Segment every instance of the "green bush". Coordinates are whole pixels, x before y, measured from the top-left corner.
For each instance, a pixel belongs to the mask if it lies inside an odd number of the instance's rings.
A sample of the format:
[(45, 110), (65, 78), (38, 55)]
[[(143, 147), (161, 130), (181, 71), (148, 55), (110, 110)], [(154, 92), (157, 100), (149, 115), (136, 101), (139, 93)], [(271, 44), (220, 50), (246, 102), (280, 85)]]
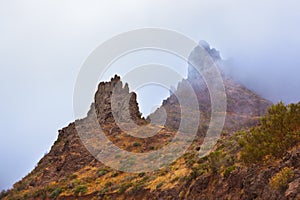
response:
[(134, 147), (138, 147), (142, 145), (138, 142), (134, 142), (133, 145)]
[(226, 168), (224, 172), (224, 177), (228, 177), (231, 173), (233, 171), (236, 169), (236, 166), (230, 166)]
[(107, 169), (100, 169), (102, 170), (98, 170), (97, 173), (98, 177), (99, 177), (103, 176), (109, 172), (109, 170)]
[(74, 190), (74, 195), (76, 196), (85, 194), (87, 191), (87, 186), (85, 185), (81, 185), (77, 186)]
[(190, 168), (198, 161), (199, 157), (199, 156), (194, 153), (186, 153), (184, 156), (185, 162), (187, 166), (188, 167)]
[(222, 151), (215, 151), (211, 153), (210, 153), (208, 157), (209, 165), (209, 167), (213, 173), (217, 173), (223, 165), (224, 164), (224, 160), (225, 156)]
[(108, 192), (109, 188), (108, 190), (108, 187), (105, 187), (103, 188), (99, 191), (100, 196), (101, 195), (103, 195)]
[(162, 187), (164, 183), (162, 182), (160, 182), (160, 183), (156, 185), (156, 189), (158, 189)]
[(146, 173), (144, 172), (142, 172), (137, 175), (140, 177), (144, 177)]
[(277, 104), (270, 107), (266, 116), (263, 117), (261, 121), (261, 125), (251, 129), (249, 132), (242, 132), (239, 141), (239, 143), (242, 148), (241, 156), (241, 160), (248, 164), (260, 162), (268, 156), (272, 156), (276, 158), (280, 158), (286, 151), (294, 146), (300, 142), (300, 103), (296, 104), (291, 104), (286, 106), (281, 102)]
[(41, 188), (43, 189), (39, 189), (33, 192), (32, 197), (37, 198), (38, 198), (38, 197), (43, 199), (47, 198), (47, 192), (45, 188)]
[(50, 195), (50, 198), (57, 198), (62, 191), (62, 189), (60, 188), (55, 189)]
[(288, 184), (291, 180), (293, 178), (294, 174), (293, 168), (285, 167), (279, 172), (273, 176), (269, 182), (270, 187), (276, 190), (283, 190), (287, 188)]
[(74, 174), (66, 176), (68, 177), (72, 180), (77, 178), (79, 176), (77, 174)]
[(16, 190), (19, 191), (27, 189), (27, 183), (24, 181), (20, 183), (17, 183)]
[(120, 174), (117, 172), (113, 172), (115, 173), (111, 174), (111, 177), (116, 177)]
[(122, 194), (129, 188), (132, 186), (132, 183), (122, 183), (119, 188), (119, 193)]
[(137, 192), (139, 192), (143, 190), (145, 185), (143, 181), (142, 180), (140, 181), (134, 182), (132, 185), (132, 187), (129, 191), (129, 193), (133, 194)]

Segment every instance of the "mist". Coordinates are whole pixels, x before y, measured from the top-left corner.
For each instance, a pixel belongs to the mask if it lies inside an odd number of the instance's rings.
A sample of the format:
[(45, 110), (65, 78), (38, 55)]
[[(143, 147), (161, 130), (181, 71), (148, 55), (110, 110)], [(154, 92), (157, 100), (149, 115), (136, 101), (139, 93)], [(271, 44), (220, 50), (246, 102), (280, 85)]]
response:
[[(25, 1), (18, 0), (0, 1), (0, 70), (0, 86), (1, 102), (0, 106), (1, 126), (0, 156), (1, 160), (0, 169), (0, 189), (11, 188), (13, 183), (19, 180), (32, 170), (44, 153), (50, 150), (51, 146), (57, 137), (57, 130), (62, 128), (74, 120), (73, 113), (73, 94), (75, 82), (81, 66), (90, 53), (100, 44), (113, 36), (123, 32), (146, 27), (156, 27), (174, 30), (186, 35), (196, 41), (205, 40), (213, 47), (219, 50), (222, 56), (229, 64), (228, 70), (233, 77), (265, 98), (270, 99), (275, 103), (281, 100), (287, 103), (300, 101), (299, 85), (300, 63), (299, 59), (300, 45), (300, 14), (299, 10), (300, 2), (295, 0), (279, 1), (270, 0), (262, 1), (255, 0), (249, 1), (227, 0), (223, 1), (211, 0), (190, 0), (186, 1), (156, 0), (101, 1), (91, 0), (84, 1), (54, 0), (48, 1), (29, 0)], [(161, 90), (160, 94), (153, 96), (143, 90), (138, 98), (142, 112), (146, 113), (167, 95), (166, 90)], [(181, 72), (187, 71), (187, 65), (182, 64)], [(120, 73), (116, 70), (111, 73)]]

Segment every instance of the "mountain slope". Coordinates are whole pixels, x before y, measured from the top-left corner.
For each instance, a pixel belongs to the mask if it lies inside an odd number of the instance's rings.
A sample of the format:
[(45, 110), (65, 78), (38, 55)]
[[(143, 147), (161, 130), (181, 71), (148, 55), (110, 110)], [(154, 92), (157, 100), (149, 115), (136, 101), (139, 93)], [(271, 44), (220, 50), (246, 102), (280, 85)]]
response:
[[(285, 198), (285, 195), (273, 190), (266, 184), (269, 178), (290, 162), (294, 163), (290, 165), (299, 169), (298, 163), (293, 161), (299, 159), (299, 148), (295, 149), (284, 158), (276, 161), (277, 165), (269, 164), (263, 167), (258, 165), (249, 167), (237, 162), (240, 149), (234, 132), (247, 129), (259, 123), (259, 119), (267, 110), (271, 103), (246, 88), (223, 75), (227, 98), (227, 110), (226, 121), (222, 138), (216, 146), (214, 151), (208, 156), (200, 159), (197, 154), (208, 126), (211, 106), (208, 90), (202, 78), (190, 68), (188, 78), (179, 83), (176, 90), (177, 93), (184, 93), (187, 82), (192, 84), (199, 103), (199, 109), (202, 115), (197, 137), (185, 155), (174, 161), (171, 165), (152, 172), (142, 173), (125, 173), (107, 167), (92, 156), (90, 152), (95, 153), (92, 145), (102, 145), (96, 141), (97, 129), (91, 121), (96, 117), (104, 133), (116, 146), (127, 151), (138, 153), (144, 153), (159, 149), (169, 143), (176, 133), (180, 122), (180, 106), (174, 94), (164, 101), (162, 107), (166, 110), (167, 116), (166, 126), (152, 124), (149, 129), (160, 130), (157, 135), (149, 138), (134, 138), (118, 127), (114, 115), (120, 116), (120, 124), (125, 126), (129, 124), (123, 116), (129, 113), (132, 120), (140, 126), (149, 125), (149, 120), (154, 119), (158, 111), (154, 112), (147, 121), (141, 117), (136, 99), (136, 93), (130, 93), (127, 84), (123, 85), (118, 76), (113, 77), (110, 82), (100, 83), (93, 103), (87, 117), (72, 123), (68, 126), (59, 131), (58, 138), (47, 155), (42, 158), (34, 170), (15, 185), (6, 195), (3, 199), (49, 199), (53, 198), (64, 199), (193, 199), (226, 199), (230, 198), (237, 199), (251, 199), (268, 195)], [(119, 103), (127, 99), (130, 107), (123, 107), (115, 114), (112, 110), (112, 90), (116, 85), (121, 95), (116, 97)], [(217, 51), (205, 45), (205, 47), (217, 63), (221, 60)], [(78, 124), (85, 134), (86, 138), (78, 136)], [(81, 141), (89, 142), (89, 152)], [(139, 132), (139, 129), (133, 129), (132, 132)]]
[[(99, 163), (94, 160), (71, 175), (70, 171), (60, 177), (56, 177), (57, 181), (46, 182), (40, 185), (31, 185), (40, 177), (40, 173), (44, 171), (43, 166), (47, 161), (42, 159), (37, 168), (20, 182), (15, 185), (13, 190), (9, 191), (3, 199), (50, 199), (54, 198), (61, 199), (275, 199), (300, 199), (300, 123), (299, 119), (300, 109), (300, 103), (296, 105), (291, 105), (285, 108), (280, 104), (273, 106), (262, 120), (262, 125), (256, 127), (246, 132), (239, 132), (233, 135), (223, 135), (215, 147), (213, 152), (205, 157), (199, 158), (195, 150), (188, 151), (184, 156), (178, 159), (169, 166), (163, 168), (152, 172), (144, 173), (125, 173), (116, 171), (108, 168)], [(241, 153), (247, 151), (238, 144), (243, 138), (250, 142), (244, 134), (253, 134), (257, 135), (257, 131), (264, 131), (259, 134), (280, 129), (278, 120), (283, 122), (284, 134), (287, 140), (293, 144), (287, 151), (281, 152), (282, 156), (278, 156), (274, 157), (267, 154), (264, 158), (255, 163), (245, 163), (240, 157)], [(270, 145), (272, 140), (258, 140), (256, 145), (260, 145), (260, 141)], [(280, 138), (282, 133), (278, 132), (277, 136), (273, 136), (268, 139), (273, 139)], [(68, 140), (58, 141), (66, 144), (73, 139), (68, 138)], [(51, 151), (55, 152), (56, 143)], [(285, 111), (283, 114), (282, 109), (276, 109), (282, 107)], [(42, 177), (44, 180), (52, 177)], [(53, 162), (49, 167), (56, 165)], [(67, 154), (72, 154), (69, 149)], [(49, 158), (49, 153), (44, 159)], [(287, 117), (290, 121), (284, 121)], [(79, 149), (75, 145), (73, 149)]]

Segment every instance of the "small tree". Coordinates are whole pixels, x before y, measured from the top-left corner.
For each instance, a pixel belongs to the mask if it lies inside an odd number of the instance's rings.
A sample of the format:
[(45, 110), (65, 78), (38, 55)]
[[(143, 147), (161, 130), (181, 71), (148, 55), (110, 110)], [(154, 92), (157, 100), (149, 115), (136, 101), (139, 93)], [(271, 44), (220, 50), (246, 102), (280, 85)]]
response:
[(261, 125), (257, 127), (251, 129), (250, 131), (242, 133), (242, 137), (239, 141), (239, 143), (243, 148), (241, 154), (241, 159), (246, 163), (254, 163), (262, 161), (265, 157), (269, 155), (278, 158), (282, 156), (286, 151), (295, 145), (300, 141), (300, 103), (286, 106), (281, 102), (277, 104), (270, 107), (266, 116), (261, 119)]

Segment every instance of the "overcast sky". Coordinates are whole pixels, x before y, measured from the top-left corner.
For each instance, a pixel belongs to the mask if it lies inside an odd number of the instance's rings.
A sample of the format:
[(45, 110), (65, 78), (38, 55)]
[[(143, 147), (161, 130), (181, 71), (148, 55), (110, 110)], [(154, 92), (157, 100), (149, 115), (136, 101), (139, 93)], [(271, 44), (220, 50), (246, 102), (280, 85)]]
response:
[[(260, 94), (274, 102), (282, 100), (287, 103), (299, 101), (300, 69), (300, 14), (299, 10), (300, 4), (298, 0), (266, 0), (262, 1), (254, 0), (181, 0), (117, 0), (113, 1), (87, 0), (83, 1), (69, 0), (0, 0), (0, 92), (1, 96), (0, 111), (1, 138), (0, 143), (0, 189), (11, 187), (13, 183), (20, 179), (32, 170), (38, 161), (50, 148), (57, 136), (57, 130), (67, 125), (74, 120), (73, 113), (73, 92), (76, 78), (82, 64), (89, 54), (99, 45), (111, 37), (120, 33), (134, 29), (148, 27), (157, 27), (171, 29), (182, 33), (197, 41), (205, 40), (220, 51), (224, 58), (229, 59), (234, 67), (230, 68), (235, 77)], [(161, 102), (160, 98), (152, 102)]]

